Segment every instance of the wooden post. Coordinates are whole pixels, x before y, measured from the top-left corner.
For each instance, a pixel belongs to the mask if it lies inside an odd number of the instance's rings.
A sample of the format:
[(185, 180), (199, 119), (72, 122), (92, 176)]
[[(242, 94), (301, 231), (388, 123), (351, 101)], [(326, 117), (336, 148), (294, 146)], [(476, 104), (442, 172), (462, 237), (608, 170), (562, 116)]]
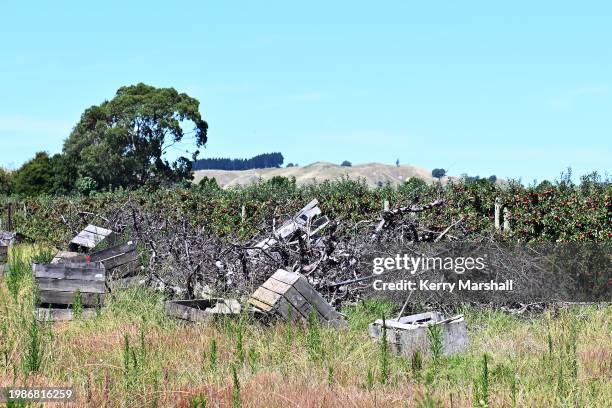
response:
[(246, 218), (246, 209), (245, 205), (242, 205), (241, 210), (241, 222), (244, 223)]
[(8, 213), (7, 226), (7, 230), (9, 231), (13, 231), (12, 214), (12, 203), (8, 203)]
[(383, 205), (383, 210), (386, 211), (384, 212), (389, 211), (389, 202), (388, 200), (384, 200)]
[(501, 214), (502, 202), (501, 200), (498, 196), (495, 200), (495, 204), (494, 208), (495, 214), (495, 230), (500, 231), (501, 229)]

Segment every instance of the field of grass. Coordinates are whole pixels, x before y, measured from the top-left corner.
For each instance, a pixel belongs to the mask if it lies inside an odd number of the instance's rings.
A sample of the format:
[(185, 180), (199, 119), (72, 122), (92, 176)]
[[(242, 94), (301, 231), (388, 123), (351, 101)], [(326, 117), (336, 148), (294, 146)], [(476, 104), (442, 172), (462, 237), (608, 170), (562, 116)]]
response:
[(245, 316), (208, 325), (187, 325), (165, 318), (160, 295), (136, 288), (115, 292), (95, 317), (63, 323), (37, 325), (33, 318), (34, 294), (30, 263), (42, 248), (24, 245), (12, 249), (8, 271), (0, 280), (0, 386), (73, 386), (77, 394), (76, 406), (97, 407), (435, 407), (501, 406), (515, 407), (607, 407), (612, 399), (612, 306), (569, 308), (549, 311), (528, 320), (495, 311), (464, 310), (470, 334), (469, 352), (449, 357), (424, 355), (408, 359), (390, 354), (387, 348), (369, 340), (366, 325), (383, 314), (391, 315), (393, 306), (381, 301), (370, 300), (344, 310), (351, 326), (346, 330), (332, 330), (315, 325), (263, 324)]

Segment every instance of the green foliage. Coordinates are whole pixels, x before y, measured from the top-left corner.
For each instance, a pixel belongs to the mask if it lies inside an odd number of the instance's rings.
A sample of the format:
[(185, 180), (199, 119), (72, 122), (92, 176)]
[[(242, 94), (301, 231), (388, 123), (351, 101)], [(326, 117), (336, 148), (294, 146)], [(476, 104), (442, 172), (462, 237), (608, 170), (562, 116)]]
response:
[(203, 395), (198, 395), (191, 400), (189, 406), (191, 408), (206, 408), (207, 406), (207, 398)]
[(474, 406), (481, 408), (485, 408), (489, 407), (489, 376), (488, 359), (488, 355), (485, 353), (482, 360), (482, 368), (480, 376), (474, 380)]
[(113, 99), (87, 109), (64, 144), (64, 155), (75, 164), (79, 174), (94, 180), (99, 188), (116, 187), (121, 186), (131, 188), (148, 184), (157, 185), (167, 182), (174, 182), (190, 177), (191, 167), (191, 160), (182, 156), (171, 164), (164, 157), (166, 150), (172, 145), (181, 141), (185, 135), (181, 125), (189, 121), (192, 125), (195, 144), (199, 147), (206, 143), (208, 126), (199, 113), (199, 102), (183, 93), (179, 93), (173, 88), (157, 88), (140, 83), (120, 88)]
[(27, 162), (16, 172), (14, 189), (16, 193), (25, 196), (34, 196), (42, 194), (46, 194), (50, 195), (54, 193), (53, 186), (53, 172), (48, 154), (44, 152), (38, 152), (34, 158)]
[(346, 160), (344, 160), (341, 164), (342, 167), (351, 167), (352, 165), (352, 163), (350, 161)]
[(75, 183), (75, 187), (77, 191), (81, 194), (85, 195), (89, 195), (97, 190), (97, 182), (92, 178), (88, 176), (84, 176), (77, 179)]
[(37, 321), (33, 318), (31, 321), (28, 334), (29, 341), (24, 360), (24, 369), (26, 374), (38, 372), (40, 368), (42, 359), (42, 335)]
[(216, 339), (212, 339), (210, 343), (210, 349), (208, 355), (208, 360), (209, 370), (214, 373), (217, 369), (218, 363), (218, 350), (217, 341)]
[(313, 361), (320, 361), (323, 356), (323, 348), (320, 329), (320, 325), (316, 310), (313, 308), (310, 313), (308, 317), (308, 324), (307, 341), (308, 353), (310, 357)]
[(232, 366), (232, 378), (233, 382), (232, 397), (232, 408), (241, 408), (242, 404), (240, 392), (240, 384), (236, 368), (235, 366)]
[(441, 168), (437, 168), (432, 170), (432, 177), (440, 179), (444, 177), (446, 174), (446, 170)]
[(210, 178), (206, 176), (202, 178), (198, 184), (200, 191), (207, 192), (217, 192), (221, 190), (221, 189), (216, 180), (213, 176)]
[(428, 337), (430, 344), (430, 349), (432, 356), (433, 363), (434, 369), (439, 365), (441, 357), (442, 357), (443, 349), (442, 326), (434, 324), (430, 324), (427, 328), (428, 328)]
[[(397, 188), (388, 186), (372, 189), (364, 181), (343, 179), (298, 187), (288, 178), (219, 190), (210, 184), (206, 188), (149, 190), (104, 192), (87, 197), (36, 197), (24, 199), (16, 203), (15, 208), (25, 208), (26, 212), (14, 211), (14, 223), (23, 234), (39, 242), (60, 245), (71, 238), (72, 232), (66, 225), (77, 225), (84, 222), (74, 208), (112, 218), (127, 200), (143, 209), (154, 211), (163, 206), (171, 223), (186, 219), (207, 233), (215, 234), (222, 238), (227, 236), (250, 239), (257, 233), (259, 225), (270, 225), (273, 217), (278, 220), (293, 214), (315, 197), (319, 200), (322, 211), (330, 218), (351, 223), (380, 217), (383, 200), (388, 199), (392, 207), (410, 205), (416, 202), (427, 203), (439, 198), (445, 199), (445, 205), (438, 210), (417, 213), (417, 222), (425, 228), (434, 231), (441, 231), (462, 216), (462, 229), (470, 239), (494, 232), (494, 202), (498, 196), (510, 211), (510, 231), (500, 238), (508, 241), (533, 242), (611, 242), (612, 226), (608, 217), (612, 210), (612, 187), (609, 180), (603, 180), (598, 176), (584, 181), (585, 185), (573, 186), (566, 181), (559, 182), (546, 191), (509, 182), (500, 187), (489, 182), (477, 183), (450, 182), (445, 185), (427, 185), (419, 179), (411, 179)], [(241, 209), (244, 204), (249, 222), (241, 222)]]
[(50, 264), (54, 257), (54, 252), (50, 249), (43, 249), (35, 254), (32, 258), (32, 262), (38, 264)]
[(251, 373), (255, 374), (257, 371), (260, 357), (260, 353), (254, 348), (252, 346), (249, 350), (248, 355), (248, 360)]
[(423, 366), (423, 361), (422, 354), (420, 350), (416, 350), (413, 354), (411, 358), (411, 369), (414, 377), (417, 381), (421, 379), (421, 373)]
[(72, 308), (73, 314), (75, 319), (79, 319), (81, 317), (83, 310), (82, 296), (81, 292), (78, 288), (74, 293), (74, 297), (72, 303)]
[(13, 175), (11, 172), (0, 167), (0, 196), (4, 195), (7, 196), (13, 194)]

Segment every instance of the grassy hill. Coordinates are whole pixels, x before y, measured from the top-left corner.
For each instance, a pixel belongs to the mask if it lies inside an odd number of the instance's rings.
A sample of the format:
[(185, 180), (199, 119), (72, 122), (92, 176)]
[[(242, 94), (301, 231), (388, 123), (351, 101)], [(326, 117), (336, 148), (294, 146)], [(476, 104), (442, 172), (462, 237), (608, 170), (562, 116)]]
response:
[(201, 170), (194, 172), (194, 182), (198, 183), (203, 177), (215, 178), (221, 186), (226, 187), (250, 184), (261, 179), (266, 180), (276, 176), (295, 177), (298, 185), (302, 185), (327, 180), (335, 179), (346, 176), (352, 179), (365, 179), (368, 184), (372, 186), (389, 183), (393, 185), (400, 184), (413, 177), (420, 178), (428, 182), (433, 181), (430, 170), (410, 165), (395, 166), (376, 163), (370, 163), (355, 165), (351, 167), (344, 167), (328, 162), (316, 162), (309, 165), (301, 167), (257, 169), (237, 171), (221, 170)]

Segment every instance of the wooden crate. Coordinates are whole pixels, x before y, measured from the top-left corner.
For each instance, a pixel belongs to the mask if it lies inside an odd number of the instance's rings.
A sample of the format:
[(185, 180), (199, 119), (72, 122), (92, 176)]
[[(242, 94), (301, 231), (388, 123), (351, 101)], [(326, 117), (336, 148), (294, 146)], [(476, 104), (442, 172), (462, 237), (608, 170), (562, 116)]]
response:
[(90, 224), (76, 236), (74, 237), (69, 246), (71, 251), (77, 251), (86, 252), (94, 248), (103, 241), (106, 240), (112, 245), (116, 237), (115, 233), (111, 230), (95, 226)]
[(320, 321), (336, 326), (342, 326), (347, 325), (341, 315), (333, 309), (302, 275), (285, 271), (280, 269), (251, 295), (249, 302), (256, 310), (268, 314), (276, 314), (289, 321), (307, 320), (311, 313), (315, 314)]
[(100, 262), (104, 265), (109, 280), (121, 279), (135, 275), (140, 271), (140, 263), (136, 248), (136, 241), (129, 241), (127, 243), (115, 246), (86, 255), (78, 252), (62, 251), (58, 252), (51, 263), (82, 262), (86, 262), (88, 255), (90, 262)]
[(103, 304), (105, 296), (108, 291), (106, 281), (106, 271), (102, 263), (65, 263), (61, 264), (49, 264), (45, 265), (37, 264), (33, 265), (35, 281), (39, 289), (39, 300), (42, 305), (73, 305), (76, 290), (80, 291), (83, 306), (96, 307), (98, 303)]
[(0, 265), (7, 263), (8, 259), (8, 250), (9, 246), (7, 245), (1, 245), (0, 243)]
[(165, 312), (168, 316), (191, 322), (203, 322), (210, 321), (216, 315), (228, 315), (239, 314), (241, 310), (241, 305), (237, 300), (233, 299), (213, 298), (209, 299), (183, 300), (169, 301), (165, 302)]
[(0, 265), (6, 264), (8, 260), (8, 255), (9, 247), (18, 242), (19, 238), (19, 234), (14, 232), (4, 231), (0, 231)]
[[(401, 317), (400, 319), (389, 319), (385, 321), (387, 341), (392, 351), (411, 357), (417, 350), (428, 354), (431, 348), (429, 330), (428, 325), (438, 325), (441, 329), (443, 354), (448, 355), (460, 352), (466, 351), (469, 343), (466, 322), (461, 314), (445, 320), (443, 315), (437, 311), (424, 313)], [(383, 323), (380, 319), (369, 325), (369, 332), (371, 337), (380, 341), (382, 336)]]

